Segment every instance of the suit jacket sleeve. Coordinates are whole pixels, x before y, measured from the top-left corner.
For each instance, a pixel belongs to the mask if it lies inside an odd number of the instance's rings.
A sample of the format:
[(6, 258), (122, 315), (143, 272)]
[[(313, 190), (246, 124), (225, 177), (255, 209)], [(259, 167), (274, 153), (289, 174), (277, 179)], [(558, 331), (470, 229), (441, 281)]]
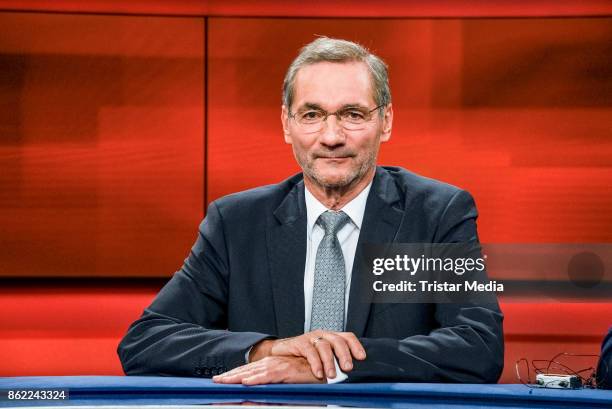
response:
[(164, 287), (139, 319), (131, 325), (127, 333), (119, 345), (118, 352), (125, 374), (132, 375), (211, 376), (245, 364), (245, 355), (251, 346), (264, 339), (272, 337), (266, 334), (251, 332), (232, 332), (227, 330), (228, 264), (222, 217), (214, 202), (209, 207), (207, 216), (200, 226), (198, 238), (183, 266)]
[[(417, 335), (402, 339), (380, 338), (360, 338), (368, 356), (365, 361), (355, 361), (354, 369), (348, 373), (350, 381), (446, 382), (489, 383), (497, 381), (503, 368), (503, 335), (502, 326), (503, 316), (496, 301), (494, 304), (461, 304), (457, 303), (435, 304), (435, 319), (439, 326), (426, 335)], [(476, 226), (477, 211), (471, 195), (464, 191), (458, 191), (449, 201), (440, 218), (434, 241), (438, 243), (469, 242), (478, 241)]]
[(602, 344), (601, 354), (597, 370), (597, 384), (599, 388), (612, 389), (612, 327), (609, 331)]

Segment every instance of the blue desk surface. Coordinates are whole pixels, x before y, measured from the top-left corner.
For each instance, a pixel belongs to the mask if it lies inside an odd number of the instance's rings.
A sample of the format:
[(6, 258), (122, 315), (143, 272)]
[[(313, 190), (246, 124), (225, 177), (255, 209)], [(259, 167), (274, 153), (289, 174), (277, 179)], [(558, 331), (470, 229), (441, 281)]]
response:
[[(131, 405), (243, 404), (247, 402), (268, 404), (317, 405), (338, 405), (358, 407), (389, 408), (438, 407), (446, 408), (487, 407), (522, 408), (527, 407), (612, 407), (612, 391), (580, 389), (576, 390), (541, 389), (529, 388), (523, 385), (425, 384), (385, 383), (318, 385), (266, 385), (262, 386), (218, 385), (207, 379), (166, 377), (69, 376), (65, 377), (24, 377), (0, 378), (0, 407), (22, 406)], [(7, 399), (7, 390), (33, 390), (59, 389), (68, 391), (70, 399), (62, 401), (44, 401), (40, 400), (18, 401)]]

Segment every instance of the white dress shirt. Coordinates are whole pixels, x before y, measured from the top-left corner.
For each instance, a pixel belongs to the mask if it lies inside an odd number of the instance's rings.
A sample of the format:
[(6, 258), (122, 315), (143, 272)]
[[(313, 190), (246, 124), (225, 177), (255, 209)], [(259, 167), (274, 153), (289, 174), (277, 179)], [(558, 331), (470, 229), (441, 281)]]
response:
[[(316, 256), (319, 245), (324, 236), (324, 229), (316, 223), (320, 215), (329, 209), (320, 202), (305, 187), (305, 198), (307, 214), (307, 243), (304, 279), (304, 303), (305, 309), (304, 332), (310, 332)], [(357, 196), (344, 206), (341, 210), (349, 216), (350, 220), (337, 232), (337, 237), (342, 249), (345, 263), (345, 293), (344, 326), (346, 325), (352, 269), (368, 196), (372, 181)], [(342, 372), (335, 360), (336, 378), (328, 378), (328, 383), (337, 383), (346, 379), (347, 375)]]

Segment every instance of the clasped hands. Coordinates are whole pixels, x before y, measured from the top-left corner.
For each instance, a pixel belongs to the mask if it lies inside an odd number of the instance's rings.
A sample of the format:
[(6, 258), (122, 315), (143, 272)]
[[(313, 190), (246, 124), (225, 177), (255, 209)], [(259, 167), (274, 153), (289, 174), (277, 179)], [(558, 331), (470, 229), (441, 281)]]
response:
[(345, 373), (353, 370), (353, 359), (362, 360), (366, 359), (366, 353), (361, 343), (353, 333), (316, 330), (296, 337), (273, 340), (264, 340), (255, 345), (252, 349), (249, 356), (249, 363), (212, 378), (214, 382), (220, 383), (252, 385), (274, 383), (326, 383), (326, 378), (336, 378), (336, 372), (334, 360), (337, 359), (338, 365)]

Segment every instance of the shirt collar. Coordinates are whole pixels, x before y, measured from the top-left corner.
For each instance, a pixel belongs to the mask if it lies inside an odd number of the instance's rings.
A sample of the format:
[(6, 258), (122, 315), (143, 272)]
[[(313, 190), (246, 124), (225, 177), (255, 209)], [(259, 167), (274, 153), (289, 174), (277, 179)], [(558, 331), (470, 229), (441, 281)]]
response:
[[(363, 219), (368, 195), (372, 185), (372, 180), (359, 194), (344, 206), (341, 210), (345, 212), (350, 218), (353, 224), (360, 230)], [(309, 234), (312, 230), (316, 222), (321, 214), (329, 209), (314, 197), (305, 185), (305, 198), (307, 214), (307, 226)]]

